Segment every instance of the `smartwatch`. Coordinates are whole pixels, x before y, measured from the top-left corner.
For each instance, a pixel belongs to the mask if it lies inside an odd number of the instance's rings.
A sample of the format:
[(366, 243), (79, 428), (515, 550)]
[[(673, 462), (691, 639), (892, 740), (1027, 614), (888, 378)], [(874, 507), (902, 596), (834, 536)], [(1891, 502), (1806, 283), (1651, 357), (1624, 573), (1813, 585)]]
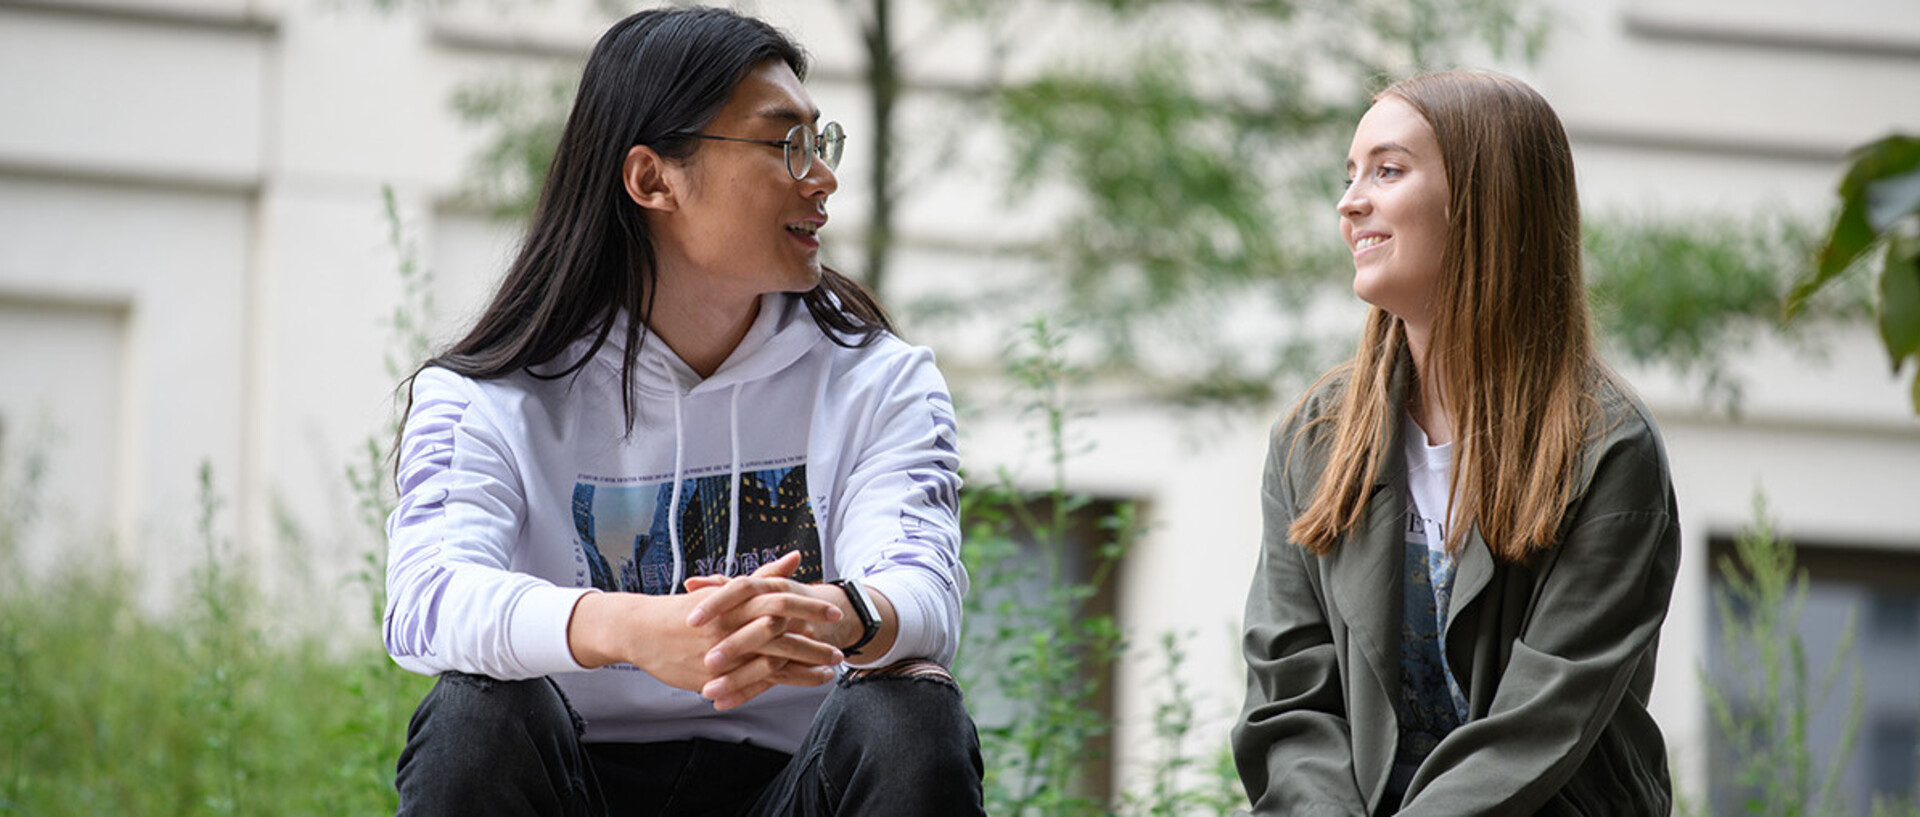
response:
[(863, 583), (858, 577), (849, 577), (828, 582), (828, 584), (841, 588), (847, 596), (863, 628), (863, 632), (857, 641), (842, 650), (843, 654), (849, 657), (859, 655), (860, 648), (869, 643), (879, 632), (882, 622), (879, 610), (866, 591)]

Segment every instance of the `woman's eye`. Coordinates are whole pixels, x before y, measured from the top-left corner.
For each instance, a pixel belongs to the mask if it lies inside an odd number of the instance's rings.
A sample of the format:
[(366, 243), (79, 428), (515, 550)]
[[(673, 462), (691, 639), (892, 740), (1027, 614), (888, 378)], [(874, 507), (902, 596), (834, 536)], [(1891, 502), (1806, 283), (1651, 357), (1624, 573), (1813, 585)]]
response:
[(1378, 169), (1377, 174), (1380, 178), (1394, 178), (1399, 176), (1403, 171), (1399, 168), (1391, 166), (1383, 166)]

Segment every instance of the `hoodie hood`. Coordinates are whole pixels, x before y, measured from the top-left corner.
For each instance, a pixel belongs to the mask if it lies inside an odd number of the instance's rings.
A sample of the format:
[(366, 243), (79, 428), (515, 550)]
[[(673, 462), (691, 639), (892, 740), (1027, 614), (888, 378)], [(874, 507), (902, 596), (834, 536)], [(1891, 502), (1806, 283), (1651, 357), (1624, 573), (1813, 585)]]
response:
[[(728, 435), (729, 488), (729, 528), (724, 573), (734, 576), (738, 562), (740, 505), (739, 489), (742, 465), (740, 401), (744, 386), (772, 379), (795, 364), (817, 345), (828, 341), (799, 296), (783, 292), (761, 295), (756, 318), (733, 351), (710, 377), (702, 378), (648, 327), (643, 329), (643, 342), (636, 360), (634, 387), (642, 399), (666, 401), (672, 405), (674, 452), (671, 507), (681, 507), (687, 467), (685, 431), (689, 420), (685, 403), (689, 399), (709, 394), (725, 394)], [(680, 588), (688, 575), (677, 513), (668, 516), (668, 530), (673, 556), (673, 587)], [(602, 360), (616, 367), (623, 357), (629, 315), (623, 310), (615, 319)]]
[[(798, 296), (787, 292), (761, 295), (757, 317), (734, 350), (711, 376), (702, 379), (650, 327), (642, 330), (643, 339), (636, 365), (635, 388), (648, 397), (665, 398), (675, 394), (690, 396), (770, 378), (790, 367), (815, 346), (829, 341)], [(613, 354), (602, 357), (617, 366), (623, 356), (629, 315), (623, 310), (616, 318), (606, 344)]]

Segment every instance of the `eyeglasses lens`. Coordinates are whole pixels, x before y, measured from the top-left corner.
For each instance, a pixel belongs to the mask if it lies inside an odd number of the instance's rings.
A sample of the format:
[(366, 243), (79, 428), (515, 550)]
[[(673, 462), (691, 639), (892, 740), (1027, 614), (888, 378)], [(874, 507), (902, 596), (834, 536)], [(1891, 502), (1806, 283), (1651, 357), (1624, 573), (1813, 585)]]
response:
[(810, 171), (814, 153), (814, 134), (806, 125), (800, 124), (790, 129), (786, 136), (785, 157), (790, 175), (796, 180), (803, 179)]
[(844, 149), (846, 139), (844, 131), (838, 122), (830, 122), (821, 130), (819, 153), (830, 169), (837, 169)]
[(821, 158), (829, 169), (837, 169), (844, 149), (845, 134), (838, 122), (830, 122), (817, 134), (806, 125), (797, 125), (788, 132), (785, 144), (787, 167), (793, 178), (797, 180), (805, 178), (810, 171), (815, 157)]

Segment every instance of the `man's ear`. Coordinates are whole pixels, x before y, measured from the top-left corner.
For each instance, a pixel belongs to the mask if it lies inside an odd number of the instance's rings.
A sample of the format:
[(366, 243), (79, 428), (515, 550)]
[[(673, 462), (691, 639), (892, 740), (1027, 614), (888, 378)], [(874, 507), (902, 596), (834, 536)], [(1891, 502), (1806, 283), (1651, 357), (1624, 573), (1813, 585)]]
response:
[(668, 212), (677, 210), (678, 204), (666, 160), (651, 148), (643, 145), (638, 145), (631, 147), (622, 165), (622, 178), (626, 191), (631, 199), (643, 208)]

